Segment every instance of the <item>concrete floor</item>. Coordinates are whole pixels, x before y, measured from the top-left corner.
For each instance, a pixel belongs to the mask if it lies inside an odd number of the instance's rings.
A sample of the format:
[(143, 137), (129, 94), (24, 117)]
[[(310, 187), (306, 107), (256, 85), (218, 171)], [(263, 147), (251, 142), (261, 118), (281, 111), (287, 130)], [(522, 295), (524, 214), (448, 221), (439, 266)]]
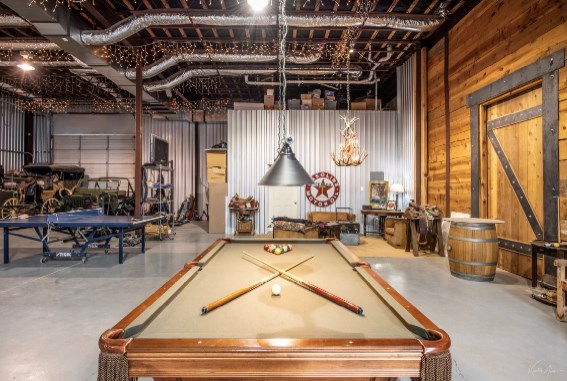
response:
[[(218, 235), (208, 235), (193, 223), (179, 227), (174, 241), (149, 241), (146, 255), (139, 254), (139, 249), (129, 249), (124, 265), (118, 265), (117, 255), (94, 254), (84, 265), (79, 261), (52, 261), (40, 265), (40, 249), (37, 243), (12, 238), (11, 264), (0, 266), (0, 380), (53, 381), (96, 381), (99, 336), (106, 329), (111, 327), (180, 269), (184, 263), (206, 248)], [(499, 270), (494, 283), (475, 283), (451, 277), (445, 258), (367, 258), (374, 270), (439, 326), (448, 332), (452, 340), (453, 380), (481, 381), (524, 380), (567, 380), (567, 323), (556, 322), (553, 308), (537, 302), (530, 297), (528, 280)]]

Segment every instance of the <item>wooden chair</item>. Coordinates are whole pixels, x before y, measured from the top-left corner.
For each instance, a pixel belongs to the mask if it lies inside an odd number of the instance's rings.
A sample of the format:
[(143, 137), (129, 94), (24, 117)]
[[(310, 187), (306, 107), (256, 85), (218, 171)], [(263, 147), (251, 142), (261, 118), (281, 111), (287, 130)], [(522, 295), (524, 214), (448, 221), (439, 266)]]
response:
[(405, 248), (406, 244), (407, 236), (407, 226), (408, 220), (405, 218), (396, 218), (386, 217), (384, 225), (384, 237), (388, 243), (396, 247)]
[(567, 284), (566, 275), (567, 259), (555, 259), (554, 264), (557, 268), (557, 305), (556, 316), (557, 320), (563, 320), (565, 315), (565, 294), (567, 291)]

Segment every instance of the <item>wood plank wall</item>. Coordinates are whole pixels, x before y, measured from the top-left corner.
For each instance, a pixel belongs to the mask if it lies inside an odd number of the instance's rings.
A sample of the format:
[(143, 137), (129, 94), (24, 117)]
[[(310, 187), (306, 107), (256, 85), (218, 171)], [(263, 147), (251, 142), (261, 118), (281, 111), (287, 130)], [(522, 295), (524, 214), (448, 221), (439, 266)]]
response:
[[(501, 0), (484, 0), (448, 33), (448, 64), (444, 65), (445, 41), (441, 40), (427, 52), (427, 72), (426, 76), (427, 102), (427, 203), (438, 205), (447, 216), (453, 211), (470, 213), (471, 194), (470, 189), (470, 112), (466, 105), (466, 95), (557, 50), (567, 48), (567, 4), (563, 1), (544, 0), (536, 1)], [(562, 219), (567, 219), (567, 68), (561, 68), (559, 75), (559, 141)], [(445, 107), (445, 91), (448, 91), (450, 137), (449, 156), (447, 159)], [(448, 68), (448, 87), (444, 87), (445, 65)], [(446, 177), (446, 160), (449, 160), (450, 178)], [(449, 196), (446, 191), (446, 181), (449, 181)], [(447, 195), (449, 208), (445, 207)]]
[[(425, 76), (427, 93), (427, 185), (425, 191), (427, 203), (438, 205), (447, 216), (453, 211), (471, 213), (471, 184), (470, 111), (466, 106), (466, 96), (482, 87), (487, 85), (558, 50), (567, 48), (567, 4), (560, 0), (521, 1), (517, 0), (484, 0), (478, 5), (450, 31), (446, 41), (442, 40), (427, 51), (427, 71)], [(563, 67), (559, 72), (559, 132), (560, 220), (567, 220), (567, 69)], [(530, 278), (531, 257), (500, 249), (499, 266), (506, 270)], [(481, 205), (480, 216), (487, 216), (487, 205)], [(447, 121), (450, 129), (448, 140), (446, 133)], [(447, 108), (450, 116), (446, 120), (445, 115)], [(446, 74), (448, 86), (444, 85)], [(488, 184), (481, 183), (481, 189)], [(543, 269), (538, 265), (540, 274)], [(563, 225), (567, 230), (567, 221)]]

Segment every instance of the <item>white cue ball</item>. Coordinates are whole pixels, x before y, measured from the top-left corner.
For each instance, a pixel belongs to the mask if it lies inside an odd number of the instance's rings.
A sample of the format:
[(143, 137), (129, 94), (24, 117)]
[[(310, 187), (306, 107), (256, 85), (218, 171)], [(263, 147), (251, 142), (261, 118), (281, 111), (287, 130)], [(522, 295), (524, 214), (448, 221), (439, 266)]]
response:
[(272, 295), (277, 296), (279, 296), (281, 292), (281, 286), (277, 284), (273, 284), (271, 288)]

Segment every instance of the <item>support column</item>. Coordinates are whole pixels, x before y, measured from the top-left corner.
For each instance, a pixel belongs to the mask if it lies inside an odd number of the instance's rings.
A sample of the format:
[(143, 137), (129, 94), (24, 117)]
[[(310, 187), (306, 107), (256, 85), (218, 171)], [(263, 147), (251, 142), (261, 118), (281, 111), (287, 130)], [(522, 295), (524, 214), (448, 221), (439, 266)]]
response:
[(136, 71), (136, 85), (135, 108), (135, 215), (138, 219), (141, 215), (142, 178), (142, 140), (143, 136), (142, 115), (143, 110), (142, 105), (143, 101), (142, 99), (143, 95), (142, 80), (142, 65), (137, 62)]
[(24, 114), (24, 134), (23, 151), (25, 152), (24, 157), (24, 165), (30, 164), (33, 162), (34, 154), (34, 116), (32, 112), (26, 111)]

